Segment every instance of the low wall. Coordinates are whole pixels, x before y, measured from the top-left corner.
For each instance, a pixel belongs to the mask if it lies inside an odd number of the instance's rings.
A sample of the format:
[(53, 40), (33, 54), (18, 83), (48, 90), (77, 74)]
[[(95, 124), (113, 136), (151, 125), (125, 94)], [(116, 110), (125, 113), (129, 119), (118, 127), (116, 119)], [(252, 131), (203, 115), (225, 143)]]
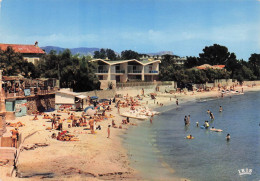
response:
[(100, 83), (100, 89), (103, 90), (107, 90), (107, 88), (108, 90), (110, 83), (113, 88), (117, 87), (116, 86), (116, 80), (100, 80), (101, 85)]
[(100, 99), (107, 99), (114, 98), (116, 93), (116, 90), (115, 89), (111, 89), (109, 90), (98, 90), (86, 92), (81, 92), (81, 94), (87, 96), (91, 97), (92, 96), (96, 96)]
[(258, 80), (256, 81), (245, 81), (243, 82), (243, 86), (253, 86), (260, 85), (260, 81)]
[(221, 86), (219, 87), (226, 86), (232, 86), (236, 84), (236, 83), (231, 80), (233, 79), (216, 79), (214, 82), (214, 86), (216, 87)]
[(40, 111), (45, 110), (52, 108), (55, 108), (55, 95), (53, 94), (50, 95), (38, 96), (37, 97), (27, 98), (27, 114), (29, 115), (36, 111)]
[(7, 111), (5, 115), (5, 120), (15, 120), (15, 112)]
[(176, 88), (176, 85), (172, 80), (171, 85), (158, 85), (156, 84), (144, 86), (140, 86), (124, 87), (119, 87), (116, 89), (116, 93), (119, 94), (124, 95), (135, 96), (139, 94), (140, 96), (142, 93), (142, 89), (144, 89), (144, 93), (145, 95), (156, 92), (163, 92), (173, 90)]

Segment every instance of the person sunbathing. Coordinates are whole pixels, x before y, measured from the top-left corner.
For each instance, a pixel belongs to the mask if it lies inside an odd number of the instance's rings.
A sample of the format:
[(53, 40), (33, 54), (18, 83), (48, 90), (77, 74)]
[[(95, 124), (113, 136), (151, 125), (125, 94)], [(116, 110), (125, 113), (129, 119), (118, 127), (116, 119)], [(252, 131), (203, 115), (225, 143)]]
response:
[(43, 120), (44, 119), (51, 119), (51, 118), (48, 114), (44, 114)]
[(13, 127), (21, 127), (25, 125), (23, 123), (19, 121), (20, 122), (14, 123), (7, 123), (8, 126)]
[(38, 118), (36, 114), (35, 117), (34, 116), (33, 120), (38, 120)]
[(111, 109), (109, 105), (106, 110), (110, 112), (111, 111), (113, 110)]
[(122, 123), (123, 124), (127, 124), (127, 120), (124, 120), (123, 118)]

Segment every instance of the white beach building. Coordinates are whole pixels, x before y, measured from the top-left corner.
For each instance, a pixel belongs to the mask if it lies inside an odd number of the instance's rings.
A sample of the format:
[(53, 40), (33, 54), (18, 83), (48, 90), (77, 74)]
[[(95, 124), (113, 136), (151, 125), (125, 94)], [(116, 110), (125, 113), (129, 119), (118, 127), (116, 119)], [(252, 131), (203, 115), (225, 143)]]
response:
[(147, 60), (139, 61), (135, 59), (129, 60), (124, 60), (112, 61), (101, 59), (94, 59), (93, 62), (97, 62), (98, 64), (98, 68), (96, 72), (97, 77), (98, 76), (99, 80), (105, 80), (110, 81), (114, 80), (117, 82), (138, 81), (151, 81), (158, 80), (159, 70), (159, 66), (160, 60)]

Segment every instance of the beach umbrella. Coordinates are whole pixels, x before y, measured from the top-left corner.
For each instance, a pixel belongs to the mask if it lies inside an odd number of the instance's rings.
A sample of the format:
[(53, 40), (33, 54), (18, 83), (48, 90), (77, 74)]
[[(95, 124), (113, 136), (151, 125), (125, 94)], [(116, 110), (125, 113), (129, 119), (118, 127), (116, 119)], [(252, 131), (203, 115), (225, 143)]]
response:
[(98, 97), (96, 96), (92, 96), (91, 99), (93, 100), (94, 99), (98, 99)]
[(88, 109), (92, 109), (93, 111), (94, 107), (93, 106), (89, 106), (85, 108), (84, 111), (85, 112), (87, 112)]
[(104, 110), (105, 109), (101, 106), (100, 106), (96, 109), (100, 110)]
[(107, 99), (101, 99), (100, 98), (99, 103), (102, 103), (108, 101), (109, 102), (111, 100)]
[(90, 109), (89, 108), (86, 112), (87, 115), (89, 116), (93, 116), (96, 112), (96, 110)]

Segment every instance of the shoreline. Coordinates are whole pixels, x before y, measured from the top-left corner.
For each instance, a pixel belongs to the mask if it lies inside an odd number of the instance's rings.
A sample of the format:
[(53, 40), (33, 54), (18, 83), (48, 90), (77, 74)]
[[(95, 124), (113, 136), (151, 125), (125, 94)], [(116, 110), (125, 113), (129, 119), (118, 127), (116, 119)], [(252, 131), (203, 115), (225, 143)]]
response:
[[(101, 125), (102, 129), (97, 131), (97, 134), (90, 134), (89, 130), (83, 131), (84, 127), (74, 128), (75, 127), (69, 129), (70, 132), (78, 137), (80, 141), (70, 142), (64, 142), (55, 140), (50, 137), (52, 133), (56, 133), (59, 131), (53, 130), (46, 130), (46, 128), (51, 126), (51, 123), (39, 116), (39, 120), (35, 121), (32, 121), (33, 116), (17, 117), (13, 122), (21, 121), (26, 125), (18, 129), (25, 137), (31, 133), (37, 131), (34, 135), (25, 140), (23, 146), (31, 145), (37, 143), (46, 143), (50, 146), (36, 148), (33, 150), (23, 150), (20, 154), (18, 165), (18, 171), (21, 173), (27, 173), (27, 175), (19, 175), (22, 177), (31, 176), (33, 177), (22, 179), (29, 180), (36, 180), (40, 179), (57, 180), (57, 178), (64, 180), (83, 180), (87, 178), (87, 180), (143, 180), (140, 176), (139, 171), (134, 168), (131, 168), (130, 159), (127, 153), (127, 149), (123, 145), (123, 140), (122, 135), (127, 134), (129, 127), (134, 127), (131, 125), (123, 125), (123, 129), (111, 128), (111, 138), (106, 138), (107, 134), (107, 125), (111, 123), (112, 119), (104, 120), (102, 122), (98, 122), (97, 125)], [(193, 96), (191, 91), (186, 94), (167, 94), (163, 93), (157, 96), (158, 103), (165, 104), (161, 107), (172, 106), (171, 109), (176, 107), (174, 96), (179, 99), (179, 104), (206, 98), (215, 97), (215, 98), (220, 97), (220, 93), (214, 89), (213, 91), (200, 93), (196, 92)], [(160, 105), (154, 104), (154, 100), (149, 97), (144, 97), (140, 103), (152, 109), (160, 109)], [(21, 180), (17, 177), (8, 177), (6, 175), (10, 168), (2, 166), (1, 168), (0, 179), (5, 180)], [(115, 116), (114, 120), (117, 125), (120, 125), (122, 118), (117, 112), (117, 110), (113, 105), (111, 114)], [(243, 87), (245, 92), (260, 90), (260, 86), (256, 86), (254, 87)], [(67, 113), (59, 113), (63, 119), (67, 117)], [(139, 121), (131, 119), (131, 122), (138, 124)], [(123, 108), (119, 111), (123, 111), (130, 108)], [(237, 90), (243, 88), (238, 86)], [(81, 112), (75, 114), (79, 115)]]

